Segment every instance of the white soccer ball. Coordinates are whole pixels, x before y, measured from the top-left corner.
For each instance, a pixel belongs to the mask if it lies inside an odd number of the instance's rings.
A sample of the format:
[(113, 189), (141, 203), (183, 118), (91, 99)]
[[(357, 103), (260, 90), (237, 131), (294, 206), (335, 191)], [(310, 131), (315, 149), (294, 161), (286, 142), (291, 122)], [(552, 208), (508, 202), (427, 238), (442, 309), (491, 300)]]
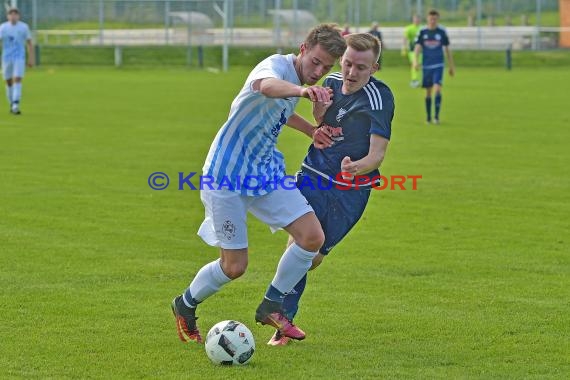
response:
[(249, 362), (255, 350), (255, 344), (253, 336), (250, 330), (241, 322), (230, 320), (226, 320), (218, 323), (211, 328), (206, 337), (205, 344), (205, 348), (207, 355), (213, 363), (224, 365), (243, 365)]

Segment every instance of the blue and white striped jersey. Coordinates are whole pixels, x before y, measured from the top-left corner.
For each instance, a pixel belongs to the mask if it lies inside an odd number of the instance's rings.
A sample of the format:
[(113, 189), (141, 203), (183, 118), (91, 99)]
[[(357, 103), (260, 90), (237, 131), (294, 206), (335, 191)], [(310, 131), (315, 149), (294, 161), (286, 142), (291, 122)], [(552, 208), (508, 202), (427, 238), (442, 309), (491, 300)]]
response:
[(18, 21), (15, 25), (10, 22), (5, 22), (0, 25), (0, 37), (2, 41), (2, 61), (24, 60), (26, 52), (26, 42), (32, 38), (28, 25), (22, 21)]
[[(214, 177), (217, 184), (231, 184), (223, 188), (249, 196), (260, 196), (268, 193), (276, 187), (269, 182), (279, 180), (285, 176), (285, 167), (283, 154), (276, 148), (277, 139), (288, 118), (292, 115), (299, 98), (295, 97), (286, 99), (266, 97), (259, 92), (253, 90), (252, 85), (256, 80), (267, 78), (276, 78), (300, 85), (300, 81), (294, 67), (294, 54), (287, 55), (273, 55), (260, 62), (249, 75), (242, 89), (232, 103), (228, 119), (218, 132), (209, 150), (203, 169), (205, 175)], [(245, 180), (257, 178), (248, 182), (248, 186), (240, 186)]]

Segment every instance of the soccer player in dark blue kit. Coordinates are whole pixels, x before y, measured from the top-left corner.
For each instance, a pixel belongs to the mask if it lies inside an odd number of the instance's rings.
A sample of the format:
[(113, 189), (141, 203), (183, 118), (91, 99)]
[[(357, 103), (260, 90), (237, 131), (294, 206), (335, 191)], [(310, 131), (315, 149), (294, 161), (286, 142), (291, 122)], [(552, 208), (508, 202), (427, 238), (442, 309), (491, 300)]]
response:
[(439, 124), (440, 120), (439, 118), (442, 100), (441, 90), (445, 65), (444, 52), (447, 57), (449, 68), (449, 75), (453, 77), (455, 72), (455, 67), (450, 47), (450, 42), (445, 29), (438, 25), (439, 19), (439, 15), (438, 11), (433, 9), (429, 11), (427, 18), (427, 26), (419, 31), (415, 44), (414, 57), (414, 69), (418, 69), (419, 65), (419, 55), (423, 52), (423, 80), (422, 87), (426, 88), (426, 95), (425, 102), (428, 124), (432, 122), (431, 112), (432, 104), (432, 93), (435, 92), (435, 116), (433, 120), (434, 124)]
[[(341, 72), (331, 74), (325, 79), (323, 86), (333, 89), (332, 101), (327, 103), (318, 102), (314, 104), (313, 113), (317, 122), (322, 125), (314, 135), (315, 142), (310, 146), (297, 177), (297, 186), (314, 210), (325, 234), (325, 242), (313, 262), (311, 269), (316, 268), (335, 245), (339, 243), (359, 220), (365, 209), (373, 184), (373, 177), (379, 178), (379, 168), (384, 158), (391, 135), (391, 124), (394, 113), (394, 98), (388, 86), (372, 76), (379, 68), (378, 62), (381, 51), (380, 40), (366, 32), (346, 35), (347, 49), (341, 59)], [(292, 291), (285, 296), (282, 310), (291, 321), (296, 315), (300, 298), (303, 293), (307, 278), (306, 274)], [(275, 346), (285, 345), (290, 339), (277, 331), (267, 344)]]

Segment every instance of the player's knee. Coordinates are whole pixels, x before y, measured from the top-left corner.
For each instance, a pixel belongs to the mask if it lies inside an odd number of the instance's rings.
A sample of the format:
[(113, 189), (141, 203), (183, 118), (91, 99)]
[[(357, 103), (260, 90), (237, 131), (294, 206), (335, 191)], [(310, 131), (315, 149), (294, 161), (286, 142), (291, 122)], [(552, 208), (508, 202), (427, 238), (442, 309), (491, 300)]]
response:
[(324, 243), (325, 238), (324, 233), (320, 227), (321, 226), (316, 227), (311, 229), (307, 231), (297, 240), (297, 244), (307, 251), (313, 251), (311, 252), (317, 251), (321, 248)]
[(232, 280), (238, 278), (244, 274), (247, 268), (248, 264), (248, 260), (246, 255), (238, 255), (238, 253), (232, 252), (228, 255), (223, 255), (221, 259), (221, 266), (223, 271), (226, 276)]
[(246, 271), (247, 267), (247, 262), (231, 262), (229, 263), (225, 262), (227, 263), (222, 263), (222, 268), (225, 275), (229, 278), (233, 280), (238, 278), (243, 275)]

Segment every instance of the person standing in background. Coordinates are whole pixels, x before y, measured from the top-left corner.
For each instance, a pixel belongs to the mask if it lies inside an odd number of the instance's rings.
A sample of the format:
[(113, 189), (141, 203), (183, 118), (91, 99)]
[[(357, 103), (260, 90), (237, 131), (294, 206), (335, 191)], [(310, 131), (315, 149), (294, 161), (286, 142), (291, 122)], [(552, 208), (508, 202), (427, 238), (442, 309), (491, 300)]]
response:
[(427, 18), (427, 27), (421, 29), (417, 36), (414, 52), (414, 69), (419, 69), (419, 54), (423, 53), (422, 75), (423, 73), (422, 87), (426, 89), (426, 93), (425, 104), (427, 116), (426, 120), (428, 124), (432, 123), (431, 112), (432, 98), (432, 93), (435, 92), (435, 116), (432, 122), (436, 124), (441, 123), (439, 118), (442, 100), (441, 90), (443, 83), (443, 76), (445, 65), (444, 51), (447, 58), (449, 69), (449, 75), (453, 77), (455, 73), (455, 67), (450, 47), (450, 42), (445, 28), (439, 25), (439, 12), (434, 9), (429, 11)]
[(3, 77), (6, 82), (6, 93), (10, 107), (10, 113), (17, 115), (21, 114), (20, 107), (20, 103), (22, 92), (22, 80), (25, 72), (26, 62), (26, 49), (27, 47), (28, 67), (32, 67), (34, 61), (32, 40), (30, 30), (27, 24), (20, 20), (20, 14), (18, 8), (9, 8), (7, 15), (8, 21), (0, 25), (0, 39), (2, 42), (2, 69)]
[(373, 22), (371, 26), (371, 29), (367, 32), (377, 38), (381, 43), (381, 46), (383, 50), (385, 49), (385, 45), (383, 44), (382, 35), (382, 34), (379, 29), (379, 23), (377, 22)]
[[(411, 80), (410, 85), (413, 89), (419, 87), (419, 81), (418, 76), (419, 69), (414, 68), (413, 64), (414, 60), (414, 53), (416, 38), (421, 28), (420, 24), (421, 20), (418, 15), (414, 15), (412, 19), (412, 23), (406, 26), (404, 30), (404, 35), (402, 49), (402, 55), (407, 56), (410, 64), (411, 70)], [(421, 55), (419, 58), (419, 64), (423, 63)]]

